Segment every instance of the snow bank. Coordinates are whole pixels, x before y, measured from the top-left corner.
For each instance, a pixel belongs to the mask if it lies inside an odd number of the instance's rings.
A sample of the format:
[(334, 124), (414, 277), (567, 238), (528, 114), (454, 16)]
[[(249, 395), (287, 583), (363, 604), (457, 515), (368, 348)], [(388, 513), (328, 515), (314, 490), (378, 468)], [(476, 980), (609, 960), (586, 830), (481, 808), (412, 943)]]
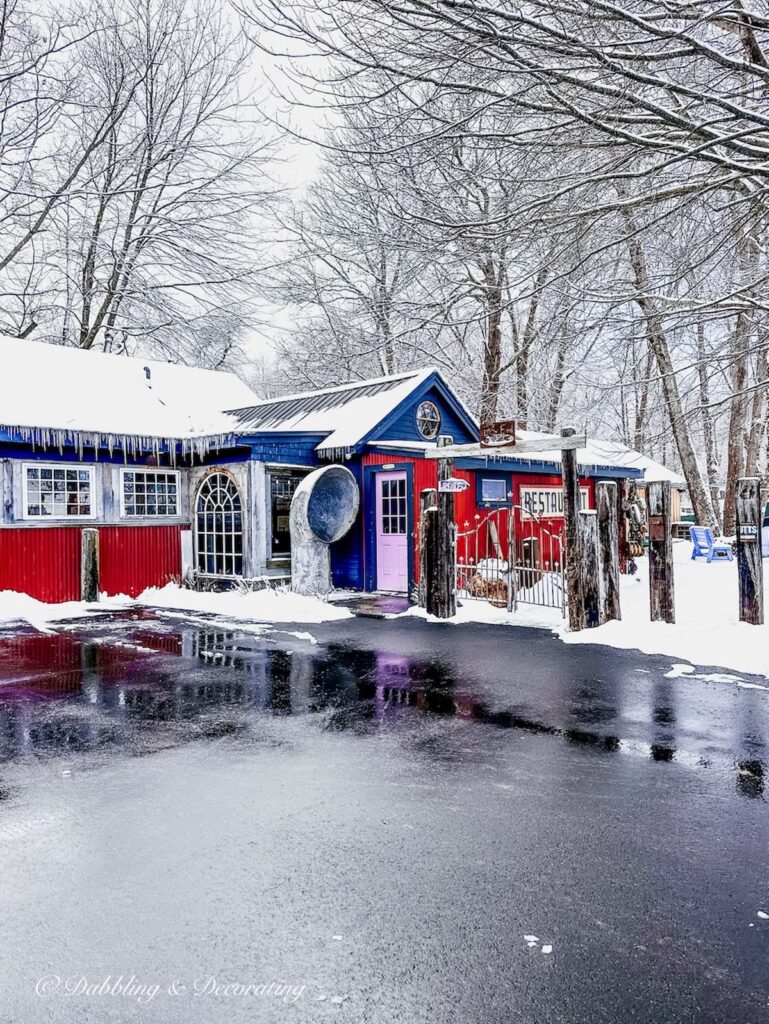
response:
[[(646, 653), (668, 655), (678, 660), (684, 659), (695, 665), (723, 666), (740, 672), (769, 676), (769, 626), (753, 626), (738, 621), (738, 582), (736, 561), (715, 561), (709, 564), (703, 560), (691, 561), (691, 544), (687, 540), (674, 543), (676, 625), (649, 621), (648, 559), (638, 559), (639, 571), (635, 577), (623, 577), (621, 587), (622, 621), (608, 623), (595, 629), (570, 634), (565, 628), (559, 631), (564, 643), (598, 643), (619, 648), (636, 648)], [(769, 564), (765, 563), (765, 601), (769, 600)]]
[(269, 588), (251, 592), (232, 591), (220, 592), (201, 592), (182, 588), (174, 584), (169, 584), (162, 588), (148, 588), (137, 599), (138, 603), (150, 607), (220, 615), (228, 618), (269, 623), (285, 622), (317, 623), (353, 617), (350, 610), (313, 598), (295, 594), (284, 588), (278, 589)]
[(98, 603), (71, 602), (52, 604), (41, 602), (25, 594), (9, 591), (0, 592), (0, 624), (26, 623), (42, 631), (48, 631), (52, 623), (121, 610), (139, 605), (188, 613), (214, 614), (226, 619), (265, 624), (276, 623), (316, 623), (350, 618), (353, 614), (347, 609), (313, 598), (296, 595), (285, 589), (267, 589), (260, 591), (243, 593), (238, 591), (218, 592), (198, 592), (170, 584), (162, 588), (148, 588), (135, 600), (124, 595), (114, 596), (102, 595)]
[(48, 604), (37, 600), (28, 595), (12, 591), (1, 591), (0, 596), (0, 624), (26, 623), (42, 631), (47, 631), (50, 623), (101, 613), (113, 609), (118, 610), (128, 606), (133, 602), (125, 596), (105, 597), (98, 603), (70, 602)]

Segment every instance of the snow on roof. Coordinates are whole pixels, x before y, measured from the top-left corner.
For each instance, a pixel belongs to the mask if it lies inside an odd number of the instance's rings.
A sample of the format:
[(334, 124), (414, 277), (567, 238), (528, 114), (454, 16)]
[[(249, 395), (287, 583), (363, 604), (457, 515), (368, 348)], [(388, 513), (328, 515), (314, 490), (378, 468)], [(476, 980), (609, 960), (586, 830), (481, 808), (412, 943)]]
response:
[[(587, 438), (587, 447), (577, 450), (578, 465), (585, 469), (592, 470), (624, 468), (643, 472), (645, 482), (669, 480), (674, 487), (682, 488), (686, 485), (683, 477), (657, 462), (618, 442)], [(486, 454), (491, 463), (503, 463), (507, 459), (520, 463), (561, 463), (561, 453), (560, 448), (529, 453), (521, 452), (507, 452), (490, 448)], [(395, 441), (373, 442), (371, 446), (379, 450), (392, 450), (407, 449), (426, 453), (436, 447), (435, 442), (423, 441)], [(517, 441), (552, 438), (556, 441), (556, 435), (520, 429), (516, 432)], [(475, 455), (467, 457), (479, 458)]]
[(239, 433), (286, 432), (326, 435), (316, 448), (319, 453), (332, 457), (350, 451), (435, 371), (429, 368), (380, 378), (260, 402), (250, 407), (230, 410), (231, 429)]
[[(624, 468), (643, 471), (645, 481), (669, 481), (675, 486), (684, 487), (684, 479), (663, 465), (619, 442), (587, 437), (587, 447), (577, 450), (577, 464), (584, 468)], [(532, 460), (561, 463), (561, 453), (559, 449), (537, 452)], [(518, 440), (552, 438), (556, 441), (556, 436), (536, 431), (518, 430), (516, 436)]]
[(108, 354), (0, 336), (0, 425), (44, 447), (56, 447), (73, 438), (80, 447), (102, 446), (111, 448), (130, 438), (123, 448), (152, 448), (160, 444), (177, 445), (200, 452), (224, 444), (231, 432), (223, 410), (255, 400), (255, 394), (232, 373), (193, 368), (166, 362)]

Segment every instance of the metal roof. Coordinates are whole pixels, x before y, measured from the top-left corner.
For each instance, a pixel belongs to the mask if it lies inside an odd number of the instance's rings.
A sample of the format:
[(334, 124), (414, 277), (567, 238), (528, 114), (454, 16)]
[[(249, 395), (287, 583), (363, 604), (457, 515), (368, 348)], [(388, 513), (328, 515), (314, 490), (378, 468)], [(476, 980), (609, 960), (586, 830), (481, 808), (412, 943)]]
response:
[(237, 427), (242, 430), (292, 430), (291, 425), (313, 413), (325, 410), (341, 408), (361, 398), (368, 398), (401, 387), (406, 379), (419, 377), (422, 373), (410, 373), (353, 385), (345, 385), (321, 391), (304, 393), (289, 397), (266, 401), (253, 406), (228, 411)]

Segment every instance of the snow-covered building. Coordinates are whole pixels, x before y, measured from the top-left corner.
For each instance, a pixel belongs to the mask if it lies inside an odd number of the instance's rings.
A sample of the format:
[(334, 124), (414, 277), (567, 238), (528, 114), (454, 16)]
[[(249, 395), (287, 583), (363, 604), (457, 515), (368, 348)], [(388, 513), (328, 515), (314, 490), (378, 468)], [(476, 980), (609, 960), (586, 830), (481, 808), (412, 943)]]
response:
[[(195, 571), (201, 576), (226, 580), (290, 575), (289, 509), (293, 492), (304, 475), (318, 466), (337, 461), (350, 467), (361, 489), (360, 517), (348, 535), (331, 549), (335, 585), (361, 589), (411, 592), (416, 573), (415, 541), (421, 489), (437, 486), (437, 462), (432, 456), (439, 434), (450, 435), (457, 445), (478, 441), (478, 424), (437, 371), (429, 369), (262, 401), (234, 375), (0, 337), (0, 477), (4, 504), (0, 526), (0, 589), (17, 589), (49, 601), (79, 597), (81, 533), (86, 526), (99, 531), (100, 588), (110, 593), (133, 593)], [(527, 457), (457, 459), (455, 473), (471, 485), (457, 500), (458, 520), (505, 503), (531, 506), (546, 522), (559, 519), (560, 457), (556, 450)], [(592, 441), (579, 455), (586, 504), (593, 505), (593, 483), (601, 478), (641, 477), (643, 468), (625, 447)]]

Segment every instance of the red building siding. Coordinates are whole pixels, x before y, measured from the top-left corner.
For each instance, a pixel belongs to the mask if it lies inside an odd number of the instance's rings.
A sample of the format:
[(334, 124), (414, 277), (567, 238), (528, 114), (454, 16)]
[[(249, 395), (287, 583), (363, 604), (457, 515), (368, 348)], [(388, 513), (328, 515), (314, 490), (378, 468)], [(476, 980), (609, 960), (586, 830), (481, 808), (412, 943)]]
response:
[[(364, 466), (381, 466), (394, 464), (400, 467), (406, 464), (412, 466), (413, 480), (413, 513), (414, 534), (412, 540), (412, 546), (414, 553), (414, 565), (413, 569), (415, 581), (418, 580), (419, 560), (417, 550), (417, 540), (418, 536), (420, 495), (421, 491), (428, 488), (437, 488), (437, 460), (418, 458), (391, 453), (366, 453), (361, 461)], [(366, 524), (368, 512), (365, 506), (365, 495), (362, 495), (362, 522)], [(364, 564), (364, 580), (367, 568)]]
[[(489, 556), (487, 529), (483, 529), (471, 537), (468, 533), (484, 522), (492, 509), (476, 503), (476, 479), (485, 470), (454, 468), (453, 476), (469, 481), (468, 490), (455, 494), (455, 518), (460, 536), (457, 553), (460, 560), (472, 557), (472, 561)], [(418, 536), (420, 493), (424, 488), (437, 488), (437, 460), (389, 453), (367, 453), (362, 460), (364, 466), (411, 465), (413, 474), (414, 576), (418, 578)], [(554, 475), (506, 471), (508, 489), (512, 491), (514, 505), (520, 505), (520, 487), (531, 486), (562, 488), (562, 476)], [(557, 538), (562, 531), (563, 519), (558, 517), (544, 517), (539, 520), (528, 519), (523, 523), (520, 510), (516, 510), (516, 532), (519, 540), (539, 536), (543, 528)], [(507, 519), (503, 517), (495, 520), (500, 533), (499, 540), (504, 553), (507, 558)], [(580, 486), (588, 489), (588, 507), (594, 508), (594, 481), (587, 477), (580, 477)], [(558, 541), (543, 539), (542, 543), (555, 555)], [(499, 468), (490, 463), (489, 472), (499, 476)], [(367, 509), (363, 507), (363, 522), (366, 522)]]
[(134, 597), (150, 586), (163, 586), (169, 582), (181, 580), (181, 526), (117, 526), (99, 528), (100, 589), (108, 594), (125, 594)]
[[(12, 590), (28, 594), (41, 601), (56, 603), (80, 599), (81, 527), (0, 528), (0, 590)], [(181, 525), (169, 526), (113, 526), (99, 527), (100, 590), (109, 594), (124, 594), (136, 596), (149, 586), (161, 586), (181, 576)]]
[(0, 590), (11, 590), (26, 593), (39, 600), (54, 603), (80, 599), (80, 559), (81, 529), (76, 527), (59, 527), (55, 528), (9, 528), (0, 530)]

